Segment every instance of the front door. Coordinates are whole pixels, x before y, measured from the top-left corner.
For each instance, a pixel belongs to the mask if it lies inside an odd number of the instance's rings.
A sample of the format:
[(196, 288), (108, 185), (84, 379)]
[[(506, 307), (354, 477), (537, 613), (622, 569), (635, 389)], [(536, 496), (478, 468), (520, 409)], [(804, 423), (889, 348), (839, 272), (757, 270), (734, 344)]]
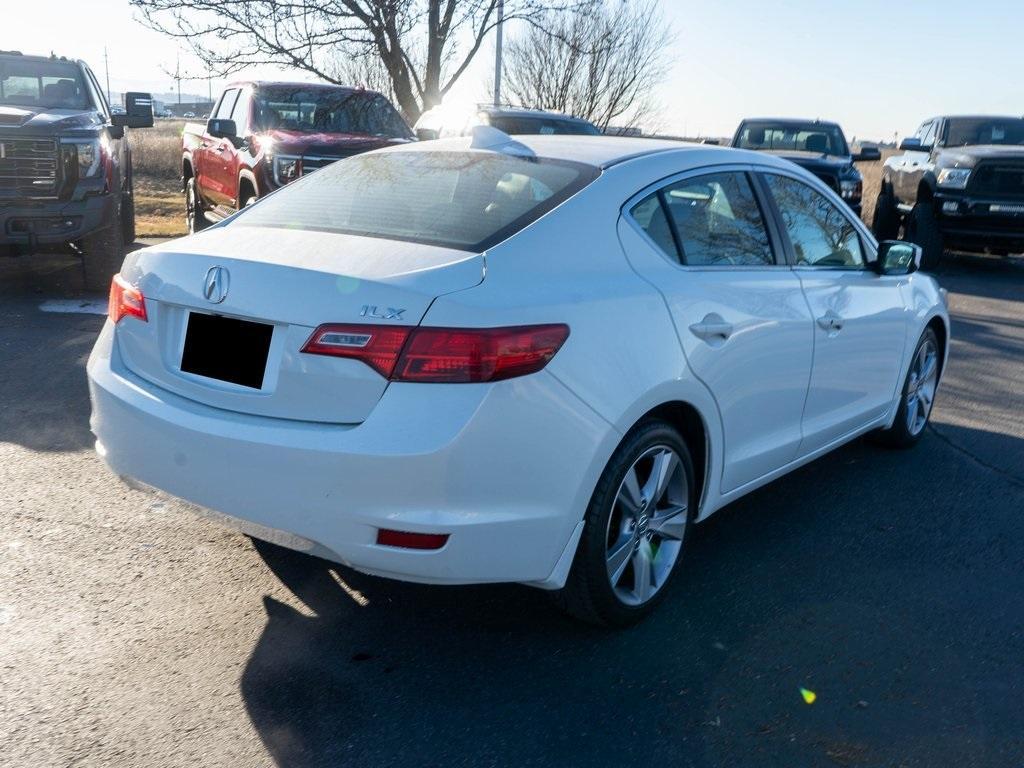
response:
[(767, 172), (763, 177), (779, 212), (795, 275), (799, 278), (814, 320), (814, 365), (804, 413), (801, 455), (809, 454), (880, 418), (887, 412), (895, 397), (906, 340), (906, 307), (899, 287), (904, 277), (879, 275), (867, 266), (865, 239), (846, 212), (846, 207), (838, 205), (800, 179)]
[(799, 280), (774, 246), (748, 171), (740, 169), (684, 175), (660, 188), (642, 193), (619, 222), (620, 238), (633, 267), (661, 291), (672, 314), (691, 371), (708, 387), (718, 405), (725, 434), (721, 491), (725, 494), (786, 465), (796, 457), (801, 438), (800, 422), (812, 364), (813, 326)]

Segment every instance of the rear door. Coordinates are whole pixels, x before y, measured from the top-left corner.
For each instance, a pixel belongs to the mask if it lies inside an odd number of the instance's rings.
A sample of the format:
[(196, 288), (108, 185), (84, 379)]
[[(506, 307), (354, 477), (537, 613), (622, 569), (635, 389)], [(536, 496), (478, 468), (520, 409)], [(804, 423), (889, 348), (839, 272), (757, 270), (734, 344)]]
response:
[(868, 267), (867, 239), (844, 204), (834, 200), (795, 176), (765, 172), (762, 177), (778, 212), (787, 253), (804, 291), (814, 322), (814, 363), (803, 419), (804, 438), (799, 454), (809, 454), (880, 418), (887, 411), (895, 395), (906, 339), (906, 308), (900, 288), (906, 277), (879, 275)]
[(812, 322), (799, 280), (785, 262), (767, 217), (748, 168), (735, 165), (685, 174), (638, 195), (626, 205), (619, 227), (621, 241), (634, 268), (661, 291), (669, 307), (690, 368), (717, 400), (724, 431), (723, 492), (730, 492), (794, 460), (801, 440), (801, 417), (812, 365)]

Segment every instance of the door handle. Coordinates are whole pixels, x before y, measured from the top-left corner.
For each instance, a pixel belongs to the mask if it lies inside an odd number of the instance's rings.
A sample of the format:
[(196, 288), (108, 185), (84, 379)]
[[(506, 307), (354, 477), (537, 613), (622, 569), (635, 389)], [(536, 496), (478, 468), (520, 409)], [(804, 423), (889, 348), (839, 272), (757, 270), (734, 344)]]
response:
[(843, 319), (838, 315), (831, 311), (830, 311), (823, 316), (817, 318), (817, 324), (824, 330), (828, 332), (839, 332), (843, 327)]
[(704, 318), (698, 323), (693, 324), (689, 326), (690, 331), (696, 336), (706, 341), (717, 340), (725, 341), (732, 335), (734, 328), (732, 324), (724, 321), (722, 318), (714, 314), (710, 314)]

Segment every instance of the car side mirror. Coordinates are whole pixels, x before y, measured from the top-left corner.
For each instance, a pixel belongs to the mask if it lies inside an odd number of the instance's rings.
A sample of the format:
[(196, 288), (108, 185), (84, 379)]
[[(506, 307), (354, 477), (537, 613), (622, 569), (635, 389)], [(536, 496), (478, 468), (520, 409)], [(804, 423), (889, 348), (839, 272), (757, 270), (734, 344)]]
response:
[(930, 152), (932, 147), (929, 145), (921, 143), (920, 139), (916, 138), (906, 138), (901, 143), (899, 147), (900, 151), (921, 152)]
[(415, 131), (417, 139), (420, 141), (429, 141), (439, 139), (439, 130), (424, 128), (420, 128)]
[(907, 275), (917, 271), (920, 267), (923, 252), (920, 246), (904, 241), (883, 241), (878, 248), (877, 260), (873, 264), (876, 272), (882, 275)]
[(208, 120), (207, 125), (207, 134), (214, 138), (232, 139), (237, 138), (237, 128), (235, 122), (230, 119), (213, 118)]
[(878, 147), (861, 147), (860, 152), (854, 155), (852, 160), (855, 162), (875, 162), (881, 160), (881, 153)]
[(139, 92), (127, 92), (124, 96), (125, 109), (123, 113), (113, 114), (111, 118), (112, 125), (117, 128), (146, 128), (154, 126), (152, 94)]

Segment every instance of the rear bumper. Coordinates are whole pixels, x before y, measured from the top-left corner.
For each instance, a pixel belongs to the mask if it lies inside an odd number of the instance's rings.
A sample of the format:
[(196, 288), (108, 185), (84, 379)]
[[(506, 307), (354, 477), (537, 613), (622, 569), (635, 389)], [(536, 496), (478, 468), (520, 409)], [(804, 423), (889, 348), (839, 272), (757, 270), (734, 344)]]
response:
[(1006, 200), (984, 199), (946, 194), (936, 196), (936, 215), (946, 248), (972, 251), (1001, 250), (1012, 252), (1024, 252), (1024, 200)]
[[(91, 424), (100, 454), (115, 474), (229, 517), (219, 519), (257, 537), (331, 559), (372, 574), (430, 583), (531, 582), (551, 589), (562, 585), (566, 558), (604, 460), (600, 455), (612, 437), (611, 428), (546, 372), (493, 385), (392, 384), (369, 418), (359, 426), (331, 425), (249, 416), (206, 406), (174, 395), (134, 376), (120, 362), (109, 320), (89, 358), (88, 373), (93, 409)], [(451, 535), (443, 549), (418, 551), (376, 545), (379, 528)]]
[(0, 205), (0, 245), (30, 250), (38, 246), (59, 245), (71, 242), (103, 229), (113, 223), (116, 211), (116, 202), (113, 194), (90, 196), (78, 201), (17, 201)]

